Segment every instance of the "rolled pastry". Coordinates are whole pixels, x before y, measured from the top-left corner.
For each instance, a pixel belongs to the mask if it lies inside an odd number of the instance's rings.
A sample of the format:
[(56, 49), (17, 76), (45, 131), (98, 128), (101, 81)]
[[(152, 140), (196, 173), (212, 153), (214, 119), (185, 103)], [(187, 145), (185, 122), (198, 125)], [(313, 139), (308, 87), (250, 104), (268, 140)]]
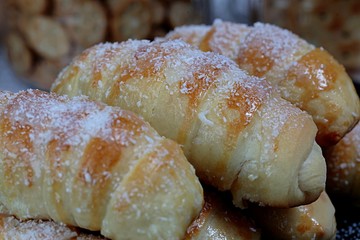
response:
[(71, 226), (75, 226), (94, 231), (101, 231), (103, 236), (113, 239), (181, 239), (185, 234), (187, 227), (199, 213), (203, 204), (203, 191), (193, 168), (187, 160), (178, 144), (161, 136), (145, 122), (133, 113), (91, 101), (83, 97), (68, 98), (35, 90), (29, 90), (16, 93), (0, 92), (0, 201), (11, 214), (21, 219), (50, 219)]
[(335, 239), (336, 235), (336, 227), (335, 208), (326, 192), (323, 192), (317, 200), (313, 203), (292, 208), (277, 209), (266, 207), (250, 207), (249, 209), (256, 222), (263, 231), (263, 235), (268, 237), (268, 239), (294, 239), (305, 240), (309, 239), (320, 240), (326, 240)]
[[(201, 211), (197, 218), (190, 224), (183, 239), (186, 240), (201, 240), (205, 239), (210, 240), (226, 239), (247, 240), (251, 239), (255, 240), (259, 240), (261, 236), (261, 232), (252, 219), (245, 215), (240, 209), (236, 209), (232, 204), (230, 198), (219, 192), (206, 187), (205, 194), (205, 202)], [(90, 232), (83, 229), (72, 227), (52, 221), (36, 220), (20, 220), (10, 215), (3, 205), (0, 204), (0, 239), (7, 240), (28, 240), (32, 239), (41, 240), (62, 240), (66, 239), (87, 240), (105, 240), (106, 238), (102, 236), (97, 232)]]
[(204, 51), (213, 51), (224, 55), (236, 61), (239, 67), (256, 76), (265, 78), (268, 82), (279, 89), (281, 96), (307, 112), (312, 116), (319, 130), (316, 139), (319, 145), (324, 146), (334, 145), (348, 132), (353, 128), (360, 118), (360, 103), (353, 83), (342, 65), (333, 58), (325, 49), (315, 47), (296, 35), (286, 30), (270, 24), (257, 23), (253, 26), (216, 20), (212, 25), (199, 25), (178, 27), (166, 35), (166, 39), (182, 39)]
[(201, 180), (221, 190), (232, 190), (234, 203), (243, 208), (247, 201), (258, 202), (266, 205), (282, 207), (294, 206), (311, 202), (317, 199), (324, 188), (326, 174), (325, 162), (319, 147), (315, 142), (316, 126), (309, 115), (281, 98), (267, 83), (245, 73), (231, 60), (218, 54), (201, 52), (182, 41), (162, 41), (130, 40), (125, 42), (99, 44), (85, 51), (77, 57), (61, 73), (52, 87), (52, 91), (71, 96), (84, 94), (92, 99), (133, 111), (141, 116), (147, 121), (162, 135), (172, 139), (182, 145), (186, 156), (195, 168), (197, 174)]
[(212, 240), (226, 239), (233, 240), (260, 240), (262, 235), (262, 231), (256, 224), (253, 219), (245, 214), (244, 211), (234, 206), (231, 201), (231, 196), (228, 196), (228, 194), (219, 192), (214, 189), (204, 185), (205, 195), (204, 193), (205, 202), (204, 206), (197, 219), (196, 218), (189, 227), (185, 236), (184, 240), (201, 240), (205, 239)]

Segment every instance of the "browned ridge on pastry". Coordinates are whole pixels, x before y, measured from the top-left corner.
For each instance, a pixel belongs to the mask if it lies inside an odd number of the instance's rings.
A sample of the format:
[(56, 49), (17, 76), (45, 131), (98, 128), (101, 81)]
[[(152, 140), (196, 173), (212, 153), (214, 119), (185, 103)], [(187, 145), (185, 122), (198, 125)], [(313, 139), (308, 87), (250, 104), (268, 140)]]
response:
[(194, 170), (185, 157), (179, 145), (173, 141), (160, 136), (150, 125), (131, 112), (91, 101), (84, 97), (69, 98), (34, 90), (28, 90), (17, 93), (0, 92), (0, 201), (11, 214), (19, 218), (50, 219), (72, 226), (77, 226), (94, 231), (100, 231), (103, 235), (112, 239), (181, 239), (185, 234), (187, 228), (200, 211), (203, 203), (203, 191)]
[(234, 62), (219, 54), (200, 51), (182, 41), (150, 41), (130, 40), (122, 43), (107, 43), (97, 45), (85, 51), (73, 60), (61, 73), (52, 87), (52, 91), (71, 96), (86, 94), (92, 99), (100, 101), (132, 111), (140, 115), (147, 121), (162, 135), (170, 138), (182, 145), (186, 156), (195, 168), (200, 179), (222, 190), (232, 190), (235, 204), (242, 207), (245, 201), (259, 202), (265, 205), (287, 207), (311, 202), (318, 198), (324, 188), (325, 180), (325, 163), (319, 147), (314, 141), (317, 129), (310, 115), (285, 100), (265, 82), (240, 70)]
[(213, 51), (224, 55), (236, 61), (239, 67), (256, 76), (264, 78), (271, 84), (279, 89), (281, 96), (307, 112), (312, 116), (319, 130), (316, 139), (319, 145), (324, 146), (334, 145), (349, 131), (353, 128), (360, 118), (360, 103), (352, 81), (341, 64), (336, 61), (324, 48), (317, 48), (289, 31), (270, 24), (257, 23), (252, 26), (248, 26), (244, 24), (227, 22), (216, 19), (212, 25), (194, 25), (178, 27), (166, 35), (166, 39), (181, 39), (205, 51)]

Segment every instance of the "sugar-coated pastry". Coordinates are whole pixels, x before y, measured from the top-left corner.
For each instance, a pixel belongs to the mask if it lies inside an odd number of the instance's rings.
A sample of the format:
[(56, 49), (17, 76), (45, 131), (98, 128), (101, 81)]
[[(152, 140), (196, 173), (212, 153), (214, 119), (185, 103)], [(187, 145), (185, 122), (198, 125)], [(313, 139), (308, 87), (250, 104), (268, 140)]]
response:
[(205, 51), (213, 51), (224, 55), (236, 61), (239, 67), (256, 76), (264, 78), (275, 87), (279, 89), (281, 96), (307, 112), (312, 116), (319, 130), (316, 139), (320, 146), (330, 146), (335, 144), (348, 132), (353, 128), (360, 118), (360, 103), (352, 81), (341, 64), (323, 48), (314, 46), (291, 32), (271, 24), (257, 23), (252, 26), (244, 24), (215, 20), (212, 25), (199, 25), (181, 26), (168, 33), (166, 39), (181, 39)]
[(0, 92), (0, 201), (10, 214), (20, 219), (51, 219), (57, 222), (94, 231), (100, 231), (103, 236), (113, 239), (182, 239), (188, 226), (198, 215), (203, 205), (203, 190), (193, 168), (186, 159), (179, 145), (173, 141), (160, 136), (151, 126), (133, 113), (91, 101), (84, 97), (70, 98), (36, 90), (28, 90), (17, 93)]
[[(205, 202), (200, 213), (188, 227), (183, 240), (201, 240), (205, 239), (210, 240), (226, 239), (247, 240), (259, 240), (261, 237), (261, 231), (250, 217), (245, 215), (242, 210), (233, 206), (231, 199), (227, 195), (214, 190), (207, 187), (204, 194)], [(9, 214), (6, 208), (0, 202), (0, 239), (7, 240), (28, 240), (32, 239), (41, 240), (61, 240), (65, 239), (80, 240), (103, 240), (107, 239), (98, 232), (92, 232), (79, 228), (69, 226), (48, 220), (20, 220)]]
[(70, 96), (87, 95), (92, 99), (133, 111), (141, 116), (147, 121), (162, 135), (172, 139), (182, 145), (186, 156), (195, 168), (197, 174), (201, 180), (221, 190), (232, 190), (235, 205), (243, 207), (247, 200), (271, 206), (286, 207), (309, 203), (317, 199), (324, 189), (326, 173), (325, 162), (319, 146), (315, 142), (317, 129), (310, 115), (286, 101), (267, 83), (243, 71), (230, 59), (215, 53), (205, 53), (180, 40), (164, 41), (129, 40), (125, 42), (99, 44), (85, 51), (73, 60), (60, 74), (52, 87), (53, 92)]

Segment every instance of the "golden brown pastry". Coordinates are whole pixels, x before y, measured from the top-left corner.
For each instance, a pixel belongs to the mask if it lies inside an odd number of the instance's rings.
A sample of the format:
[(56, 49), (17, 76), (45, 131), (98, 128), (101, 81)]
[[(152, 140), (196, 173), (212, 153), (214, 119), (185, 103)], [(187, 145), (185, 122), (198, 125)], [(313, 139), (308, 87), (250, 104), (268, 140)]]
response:
[(195, 219), (188, 229), (184, 240), (204, 240), (202, 239), (215, 240), (223, 239), (232, 240), (240, 240), (261, 239), (261, 230), (250, 217), (245, 214), (241, 209), (235, 207), (231, 202), (231, 196), (217, 191), (211, 188), (205, 186), (204, 190), (205, 204), (197, 219)]
[(121, 109), (90, 101), (83, 97), (67, 98), (35, 90), (29, 90), (16, 93), (0, 92), (0, 202), (8, 209), (9, 213), (21, 219), (31, 218), (36, 219), (50, 219), (72, 226), (77, 226), (93, 231), (100, 231), (104, 236), (114, 239), (182, 239), (188, 226), (200, 211), (203, 203), (202, 188), (195, 174), (193, 167), (189, 164), (180, 148), (175, 142), (159, 136), (157, 132), (141, 119), (132, 113)]
[(324, 150), (324, 154), (327, 164), (327, 184), (326, 186), (329, 192), (330, 193), (342, 197), (353, 200), (358, 203), (360, 203), (360, 133), (360, 124), (357, 124), (354, 129), (345, 136), (339, 143), (334, 146)]
[(162, 135), (170, 138), (181, 144), (188, 159), (194, 166), (198, 175), (204, 182), (223, 190), (232, 190), (235, 204), (241, 207), (248, 201), (259, 202), (266, 205), (286, 207), (308, 203), (316, 200), (324, 188), (325, 176), (325, 163), (319, 147), (314, 141), (317, 129), (310, 116), (283, 99), (264, 81), (259, 81), (257, 77), (253, 77), (240, 70), (234, 62), (223, 56), (213, 53), (205, 53), (194, 48), (182, 41), (148, 41), (130, 40), (125, 42), (100, 44), (85, 51), (63, 70), (51, 88), (54, 92), (71, 96), (84, 94), (95, 100), (102, 101), (110, 105), (115, 105), (135, 112), (143, 117)]
[(204, 51), (213, 51), (224, 55), (236, 61), (241, 68), (256, 76), (265, 78), (271, 84), (279, 89), (281, 96), (312, 115), (314, 121), (319, 129), (316, 140), (322, 146), (335, 145), (346, 133), (352, 129), (359, 120), (360, 114), (360, 103), (353, 84), (345, 70), (324, 48), (317, 48), (287, 30), (269, 24), (257, 23), (253, 26), (216, 20), (211, 26), (200, 25), (179, 27), (167, 34), (166, 39), (182, 39)]
[(310, 239), (320, 239), (324, 240), (335, 239), (336, 235), (336, 227), (335, 208), (326, 192), (323, 192), (317, 200), (310, 204), (292, 208), (280, 209), (265, 207), (250, 207), (249, 209), (252, 215), (263, 231), (263, 235), (270, 239), (301, 239), (305, 240)]
[[(256, 226), (254, 222), (239, 209), (235, 208), (232, 204), (230, 198), (210, 188), (206, 188), (205, 195), (205, 203), (199, 215), (189, 226), (183, 239), (186, 240), (201, 240), (206, 239), (211, 240), (226, 239), (230, 240), (253, 239), (260, 239), (261, 235), (260, 229)], [(97, 232), (90, 232), (83, 229), (68, 226), (51, 221), (35, 220), (26, 220), (22, 221), (10, 215), (0, 202), (0, 239), (9, 240), (7, 239), (27, 240), (31, 239), (42, 240), (76, 239), (79, 240), (106, 239)]]

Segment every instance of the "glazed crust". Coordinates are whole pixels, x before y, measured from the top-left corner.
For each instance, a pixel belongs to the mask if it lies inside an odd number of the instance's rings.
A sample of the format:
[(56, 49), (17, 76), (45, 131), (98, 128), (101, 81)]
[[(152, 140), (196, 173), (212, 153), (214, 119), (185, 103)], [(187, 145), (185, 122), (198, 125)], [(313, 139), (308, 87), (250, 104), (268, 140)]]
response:
[(69, 66), (64, 69), (52, 87), (52, 91), (71, 96), (86, 94), (92, 99), (133, 111), (143, 117), (162, 135), (170, 138), (182, 145), (186, 156), (196, 169), (197, 174), (204, 182), (223, 190), (232, 190), (236, 206), (243, 207), (246, 201), (259, 202), (266, 205), (287, 207), (311, 202), (315, 200), (324, 189), (325, 177), (325, 163), (319, 147), (314, 141), (317, 129), (310, 116), (281, 98), (267, 83), (245, 73), (230, 59), (214, 53), (204, 53), (181, 41), (129, 41), (121, 43), (100, 44), (87, 50), (77, 57)]
[(231, 196), (227, 193), (223, 193), (204, 185), (205, 195), (204, 193), (205, 202), (204, 206), (198, 217), (193, 222), (189, 227), (185, 236), (184, 240), (198, 240), (207, 239), (215, 240), (219, 239), (240, 240), (260, 240), (263, 235), (261, 230), (250, 216), (247, 215), (245, 211), (235, 207), (231, 201)]

